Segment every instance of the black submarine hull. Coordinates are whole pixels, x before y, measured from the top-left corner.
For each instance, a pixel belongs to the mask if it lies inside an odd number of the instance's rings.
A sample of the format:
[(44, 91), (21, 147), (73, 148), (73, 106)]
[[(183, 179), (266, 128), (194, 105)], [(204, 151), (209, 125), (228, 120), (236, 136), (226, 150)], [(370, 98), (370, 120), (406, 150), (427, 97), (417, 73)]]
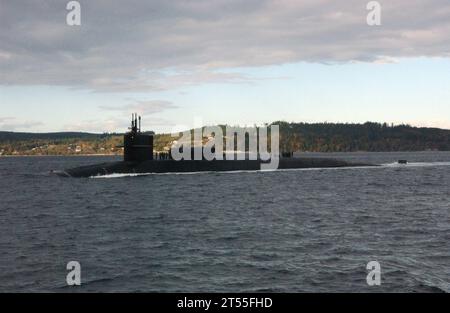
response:
[[(211, 161), (199, 160), (183, 160), (177, 161), (170, 159), (168, 160), (149, 160), (137, 162), (135, 161), (123, 161), (103, 163), (69, 169), (58, 173), (60, 176), (75, 177), (91, 177), (108, 175), (113, 174), (133, 174), (156, 173), (178, 173), (201, 172), (218, 172), (241, 171), (256, 171), (261, 170), (261, 165), (265, 162), (258, 160), (215, 160)], [(317, 168), (335, 168), (348, 167), (371, 166), (377, 165), (358, 163), (350, 163), (345, 161), (325, 158), (280, 158), (278, 169), (294, 169)]]

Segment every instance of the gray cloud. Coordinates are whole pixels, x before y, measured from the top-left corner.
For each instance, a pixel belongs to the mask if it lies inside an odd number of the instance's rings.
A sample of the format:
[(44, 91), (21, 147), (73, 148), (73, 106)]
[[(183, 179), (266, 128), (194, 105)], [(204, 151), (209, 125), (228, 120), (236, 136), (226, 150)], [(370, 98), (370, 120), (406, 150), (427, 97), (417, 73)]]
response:
[(39, 121), (27, 121), (19, 120), (13, 117), (0, 117), (0, 130), (3, 131), (11, 131), (23, 129), (28, 129), (43, 125), (43, 123)]
[(398, 0), (382, 1), (382, 26), (370, 27), (366, 25), (366, 0), (333, 1), (329, 0), (267, 0), (127, 1), (116, 0), (80, 1), (82, 9), (82, 27), (70, 27), (65, 24), (67, 2), (58, 0), (36, 1), (0, 1), (0, 85), (62, 85), (108, 92), (147, 91), (164, 90), (208, 82), (248, 82), (249, 78), (241, 74), (222, 72), (226, 68), (271, 65), (302, 61), (327, 63), (357, 61), (377, 62), (402, 57), (450, 57), (450, 6), (447, 0)]
[(134, 103), (122, 106), (109, 106), (103, 105), (98, 107), (101, 109), (107, 111), (118, 111), (122, 113), (127, 116), (133, 113), (137, 113), (142, 116), (150, 115), (162, 112), (168, 109), (174, 109), (178, 107), (171, 102), (164, 100), (149, 100), (145, 101), (135, 101)]
[[(109, 112), (116, 112), (110, 116), (106, 116), (96, 120), (80, 121), (63, 126), (64, 130), (73, 131), (77, 131), (81, 130), (91, 132), (113, 132), (118, 130), (123, 131), (130, 127), (131, 113), (137, 113), (144, 118), (144, 125), (155, 127), (165, 127), (173, 125), (173, 122), (159, 116), (158, 113), (172, 109), (176, 109), (179, 107), (169, 101), (163, 100), (135, 100), (131, 99), (129, 104), (116, 106), (108, 105), (101, 105), (97, 107), (106, 113)], [(121, 114), (116, 114), (118, 112)]]
[(14, 117), (0, 117), (0, 124), (3, 124), (15, 119)]
[[(123, 132), (127, 130), (130, 125), (131, 117), (131, 113), (130, 116), (126, 115), (115, 117), (109, 117), (97, 119), (86, 120), (78, 121), (73, 123), (67, 124), (63, 126), (63, 130), (68, 131), (81, 131), (99, 133), (110, 132)], [(174, 123), (166, 119), (154, 116), (148, 115), (144, 116), (143, 127), (143, 131), (152, 130), (156, 127), (170, 127)]]

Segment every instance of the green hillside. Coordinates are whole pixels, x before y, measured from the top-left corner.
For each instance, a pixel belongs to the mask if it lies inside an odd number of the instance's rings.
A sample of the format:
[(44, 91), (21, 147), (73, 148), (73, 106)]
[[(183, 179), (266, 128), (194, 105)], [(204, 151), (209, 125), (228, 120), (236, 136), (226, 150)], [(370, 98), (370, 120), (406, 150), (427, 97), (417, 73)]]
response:
[[(416, 151), (433, 150), (450, 151), (450, 130), (431, 128), (419, 128), (406, 125), (391, 126), (386, 124), (375, 123), (355, 124), (319, 123), (310, 124), (306, 123), (289, 123), (281, 121), (272, 123), (280, 126), (280, 151), (338, 152), (369, 151)], [(97, 134), (77, 132), (43, 133), (30, 133), (0, 132), (0, 155), (66, 155), (89, 154), (122, 154), (123, 134)], [(173, 139), (170, 134), (155, 134), (154, 145), (156, 151), (161, 151), (169, 147)]]

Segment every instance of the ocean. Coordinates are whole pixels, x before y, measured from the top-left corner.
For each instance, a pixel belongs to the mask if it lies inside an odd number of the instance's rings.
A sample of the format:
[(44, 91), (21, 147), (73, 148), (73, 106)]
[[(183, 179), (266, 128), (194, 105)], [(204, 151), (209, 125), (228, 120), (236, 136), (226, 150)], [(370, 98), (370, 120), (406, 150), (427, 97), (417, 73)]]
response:
[[(362, 153), (310, 154), (306, 156), (335, 157), (347, 160), (377, 163), (384, 166), (337, 169), (291, 170), (272, 172), (202, 173), (192, 174), (151, 174), (139, 176), (113, 175), (103, 178), (62, 178), (49, 171), (119, 159), (111, 157), (0, 157), (0, 292), (450, 292), (450, 152), (412, 152), (408, 153)], [(67, 286), (66, 279), (68, 261), (78, 261), (81, 266), (81, 286)], [(368, 286), (366, 265), (371, 261), (379, 262), (381, 269), (381, 285)], [(399, 158), (411, 161), (408, 166), (394, 164)]]

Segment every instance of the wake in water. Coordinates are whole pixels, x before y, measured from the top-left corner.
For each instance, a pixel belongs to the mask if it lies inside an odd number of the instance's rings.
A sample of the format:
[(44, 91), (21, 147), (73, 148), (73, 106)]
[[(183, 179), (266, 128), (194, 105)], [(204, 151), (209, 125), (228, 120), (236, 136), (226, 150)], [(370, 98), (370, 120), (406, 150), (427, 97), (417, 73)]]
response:
[(382, 167), (426, 167), (445, 166), (450, 166), (450, 162), (412, 162), (405, 164), (401, 164), (397, 162), (392, 163), (382, 164)]
[(244, 171), (240, 170), (242, 171), (211, 171), (189, 172), (178, 172), (156, 173), (116, 173), (104, 175), (94, 176), (88, 177), (91, 178), (101, 179), (104, 178), (115, 178), (136, 177), (140, 176), (159, 175), (193, 175), (210, 174), (215, 173), (213, 174), (222, 173), (228, 174), (241, 173), (248, 173), (265, 172), (260, 170), (256, 171)]
[[(386, 163), (379, 166), (367, 166), (345, 167), (316, 168), (304, 168), (286, 169), (282, 169), (276, 170), (281, 172), (302, 171), (313, 171), (336, 170), (370, 169), (389, 168), (404, 168), (427, 167), (450, 166), (450, 162), (413, 162), (406, 164), (401, 164), (397, 162), (391, 163)], [(261, 170), (250, 170), (246, 171), (240, 170), (242, 171), (219, 171), (221, 172), (213, 171), (191, 172), (179, 172), (157, 173), (116, 173), (98, 176), (91, 176), (90, 178), (102, 179), (117, 178), (136, 177), (154, 175), (193, 175), (217, 173), (226, 174), (251, 173), (256, 173), (273, 172), (275, 171)]]

